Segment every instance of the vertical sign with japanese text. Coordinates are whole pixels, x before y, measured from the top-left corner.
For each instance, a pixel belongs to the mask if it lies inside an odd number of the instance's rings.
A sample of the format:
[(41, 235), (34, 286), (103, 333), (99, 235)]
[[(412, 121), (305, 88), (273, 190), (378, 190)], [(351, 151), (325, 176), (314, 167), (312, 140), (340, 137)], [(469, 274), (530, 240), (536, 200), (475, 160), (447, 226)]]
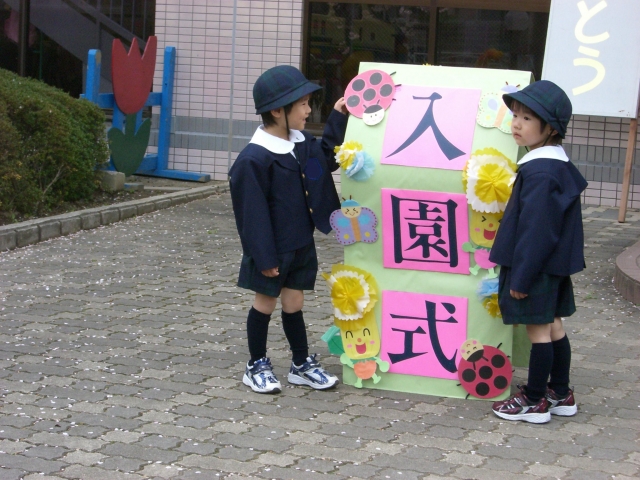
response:
[(531, 82), (530, 72), (361, 62), (359, 72), (376, 71), (387, 75), (395, 82), (394, 97), (379, 124), (369, 125), (353, 114), (349, 120), (344, 142), (357, 142), (376, 164), (374, 174), (364, 181), (357, 181), (342, 173), (341, 196), (371, 210), (377, 216), (379, 240), (373, 243), (357, 242), (344, 247), (344, 263), (370, 273), (376, 282), (379, 299), (373, 311), (380, 335), (379, 359), (370, 359), (388, 364), (388, 370), (378, 369), (376, 380), (357, 377), (353, 368), (346, 366), (342, 374), (345, 383), (364, 387), (461, 398), (468, 396), (458, 379), (461, 347), (469, 338), (500, 350), (513, 359), (514, 329), (489, 313), (478, 296), (478, 286), (489, 271), (478, 266), (484, 250), (478, 248), (472, 255), (468, 247), (474, 240), (470, 234), (470, 208), (466, 188), (478, 182), (466, 180), (468, 162), (494, 151), (514, 164), (518, 158), (518, 148), (510, 134), (509, 117), (501, 99), (503, 91), (521, 88)]
[(572, 102), (574, 114), (635, 118), (637, 114), (640, 82), (640, 0), (552, 0), (544, 59), (542, 78), (556, 83), (566, 92)]

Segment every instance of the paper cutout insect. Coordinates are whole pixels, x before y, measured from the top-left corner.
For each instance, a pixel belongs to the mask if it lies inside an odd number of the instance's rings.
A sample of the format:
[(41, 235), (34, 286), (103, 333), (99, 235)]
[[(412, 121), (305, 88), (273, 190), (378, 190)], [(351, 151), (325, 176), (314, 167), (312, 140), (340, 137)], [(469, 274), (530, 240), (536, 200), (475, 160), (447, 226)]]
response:
[(509, 358), (498, 348), (483, 344), (473, 339), (468, 339), (461, 345), (460, 352), (462, 357), (458, 366), (458, 377), (462, 387), (471, 395), (480, 398), (492, 398), (501, 394), (509, 387), (512, 377), (512, 368)]
[(371, 126), (375, 125), (381, 122), (384, 117), (384, 111), (391, 106), (395, 93), (396, 86), (390, 74), (379, 70), (369, 70), (360, 74), (353, 78), (345, 90), (346, 106), (349, 112), (356, 117), (362, 118), (365, 124)]
[(357, 202), (351, 198), (341, 203), (341, 209), (333, 211), (330, 217), (330, 225), (334, 229), (336, 239), (343, 245), (350, 245), (359, 241), (367, 243), (375, 243), (378, 239), (378, 234), (376, 228), (378, 221), (376, 214), (370, 209), (362, 206)]
[(497, 128), (504, 133), (511, 134), (511, 125), (513, 117), (512, 113), (507, 107), (502, 98), (503, 93), (513, 93), (517, 91), (519, 86), (509, 85), (508, 83), (498, 92), (488, 92), (482, 95), (479, 102), (479, 107), (476, 119), (478, 124), (486, 128)]

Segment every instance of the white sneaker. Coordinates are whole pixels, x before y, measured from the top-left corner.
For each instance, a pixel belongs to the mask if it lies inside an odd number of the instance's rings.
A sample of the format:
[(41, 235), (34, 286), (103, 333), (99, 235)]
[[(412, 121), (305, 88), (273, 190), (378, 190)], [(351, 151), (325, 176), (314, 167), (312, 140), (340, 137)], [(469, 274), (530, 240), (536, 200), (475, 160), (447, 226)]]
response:
[(292, 362), (288, 378), (288, 382), (297, 385), (306, 385), (318, 390), (323, 390), (332, 388), (339, 383), (338, 378), (325, 370), (321, 367), (320, 363), (316, 361), (316, 354), (307, 357), (307, 361), (300, 366), (297, 366)]
[(261, 393), (277, 393), (281, 392), (281, 385), (272, 371), (272, 366), (269, 358), (264, 357), (254, 362), (253, 367), (247, 364), (243, 378), (243, 383), (251, 388), (254, 392)]

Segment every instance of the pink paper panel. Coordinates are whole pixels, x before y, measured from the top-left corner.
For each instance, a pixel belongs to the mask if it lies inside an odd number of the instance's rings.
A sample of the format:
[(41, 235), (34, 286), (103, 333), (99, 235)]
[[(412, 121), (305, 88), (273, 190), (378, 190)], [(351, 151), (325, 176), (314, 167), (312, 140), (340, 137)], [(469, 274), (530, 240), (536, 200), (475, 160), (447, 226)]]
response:
[(469, 254), (463, 251), (462, 245), (469, 240), (467, 203), (465, 194), (446, 193), (414, 190), (382, 189), (383, 267), (464, 274), (469, 275)]
[(385, 133), (381, 163), (386, 164), (454, 170), (462, 170), (470, 155), (476, 122), (476, 118), (481, 89), (467, 89), (402, 85), (396, 91), (394, 103), (390, 109)]
[(458, 380), (457, 365), (460, 356), (459, 349), (467, 337), (467, 316), (468, 298), (392, 291), (382, 291), (382, 321), (381, 358), (390, 364), (389, 372), (427, 377)]

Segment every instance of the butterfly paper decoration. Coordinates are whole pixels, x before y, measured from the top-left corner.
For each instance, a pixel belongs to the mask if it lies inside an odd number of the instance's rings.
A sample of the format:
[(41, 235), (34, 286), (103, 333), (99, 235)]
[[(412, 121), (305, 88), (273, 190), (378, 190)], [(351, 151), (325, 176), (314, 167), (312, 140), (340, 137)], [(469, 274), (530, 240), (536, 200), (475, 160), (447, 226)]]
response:
[(378, 234), (376, 230), (378, 223), (377, 215), (370, 209), (362, 206), (357, 202), (351, 198), (341, 203), (341, 209), (333, 211), (330, 217), (330, 223), (335, 232), (336, 239), (343, 245), (350, 245), (359, 241), (367, 243), (375, 243), (378, 239)]

